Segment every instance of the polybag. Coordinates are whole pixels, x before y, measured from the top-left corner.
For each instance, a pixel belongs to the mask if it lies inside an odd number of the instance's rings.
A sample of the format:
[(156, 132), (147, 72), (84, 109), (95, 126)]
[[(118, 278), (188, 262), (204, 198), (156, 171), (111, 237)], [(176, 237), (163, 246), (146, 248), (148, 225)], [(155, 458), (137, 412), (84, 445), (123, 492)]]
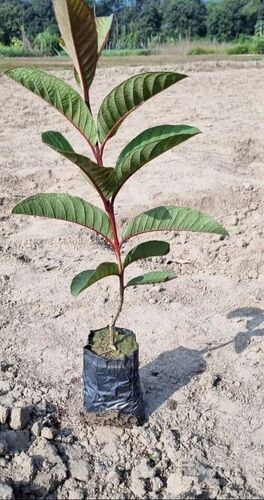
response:
[[(137, 420), (144, 420), (144, 411), (143, 400), (140, 385), (139, 370), (139, 352), (137, 349), (133, 354), (117, 359), (107, 359), (92, 352), (91, 349), (91, 341), (95, 332), (91, 330), (88, 340), (88, 345), (84, 346), (83, 359), (83, 388), (84, 410), (88, 412), (102, 413), (103, 412), (117, 412), (127, 416), (132, 416), (137, 418)], [(133, 335), (133, 332), (123, 329), (117, 329), (118, 331)]]

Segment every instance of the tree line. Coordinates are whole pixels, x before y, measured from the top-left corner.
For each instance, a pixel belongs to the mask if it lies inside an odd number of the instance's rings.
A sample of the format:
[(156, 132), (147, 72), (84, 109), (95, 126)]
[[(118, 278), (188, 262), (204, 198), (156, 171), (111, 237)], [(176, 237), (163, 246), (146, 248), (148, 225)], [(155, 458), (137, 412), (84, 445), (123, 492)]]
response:
[[(169, 42), (175, 42), (185, 39), (196, 39), (205, 37), (219, 41), (231, 41), (242, 35), (253, 35), (259, 23), (264, 23), (264, 0), (130, 0), (86, 0), (95, 9), (97, 15), (108, 15), (114, 12), (114, 21), (109, 44), (110, 48), (143, 48)], [(59, 36), (52, 6), (52, 0), (0, 0), (0, 43), (7, 46), (16, 43), (45, 49), (53, 53), (59, 49)]]

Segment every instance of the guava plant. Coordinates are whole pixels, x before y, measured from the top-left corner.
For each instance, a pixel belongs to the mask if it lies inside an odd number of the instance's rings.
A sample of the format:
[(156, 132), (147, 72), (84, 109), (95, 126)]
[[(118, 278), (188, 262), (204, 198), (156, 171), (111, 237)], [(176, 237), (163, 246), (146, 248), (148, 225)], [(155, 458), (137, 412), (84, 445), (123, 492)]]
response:
[(73, 61), (75, 77), (80, 87), (80, 92), (54, 76), (39, 70), (18, 67), (7, 71), (6, 75), (37, 95), (58, 111), (75, 127), (86, 142), (94, 159), (77, 153), (61, 133), (54, 131), (45, 132), (41, 137), (44, 143), (69, 160), (82, 170), (87, 180), (97, 192), (102, 202), (102, 209), (78, 197), (67, 194), (38, 194), (22, 201), (15, 206), (12, 213), (45, 217), (73, 222), (96, 232), (108, 243), (117, 261), (100, 263), (96, 269), (83, 271), (74, 278), (71, 284), (71, 292), (75, 297), (99, 280), (111, 275), (116, 275), (119, 281), (120, 291), (120, 300), (117, 312), (112, 316), (109, 327), (109, 347), (115, 350), (115, 325), (122, 309), (126, 287), (165, 282), (176, 277), (175, 273), (163, 271), (150, 272), (125, 282), (125, 271), (135, 260), (168, 254), (170, 247), (169, 243), (162, 241), (146, 241), (136, 246), (124, 256), (123, 251), (125, 245), (131, 238), (151, 232), (164, 231), (187, 231), (214, 233), (226, 235), (227, 231), (211, 217), (193, 209), (174, 206), (159, 206), (141, 213), (128, 222), (121, 236), (118, 227), (115, 211), (115, 202), (120, 190), (131, 176), (152, 160), (170, 149), (199, 134), (199, 129), (185, 125), (166, 125), (149, 128), (132, 139), (120, 153), (114, 167), (105, 166), (105, 146), (116, 133), (129, 114), (149, 99), (185, 78), (185, 75), (172, 72), (149, 72), (133, 76), (116, 87), (107, 95), (100, 106), (97, 118), (93, 116), (90, 95), (90, 91), (94, 78), (99, 57), (108, 38), (113, 16), (95, 18), (93, 12), (83, 0), (54, 0), (54, 7), (62, 38), (62, 44)]

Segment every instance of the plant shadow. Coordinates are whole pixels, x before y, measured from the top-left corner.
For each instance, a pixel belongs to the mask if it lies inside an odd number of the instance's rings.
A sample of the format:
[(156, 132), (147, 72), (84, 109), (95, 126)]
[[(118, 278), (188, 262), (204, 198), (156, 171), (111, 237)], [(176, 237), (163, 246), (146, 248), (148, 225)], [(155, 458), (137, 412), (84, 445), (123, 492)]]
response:
[(258, 328), (264, 321), (264, 310), (257, 308), (243, 307), (234, 310), (227, 314), (227, 319), (246, 318), (245, 331), (238, 332), (232, 340), (218, 345), (209, 345), (201, 351), (187, 348), (181, 346), (175, 349), (160, 354), (157, 358), (140, 369), (140, 376), (145, 402), (147, 418), (164, 403), (169, 400), (174, 393), (182, 387), (188, 384), (193, 378), (206, 370), (206, 363), (204, 357), (205, 353), (220, 349), (232, 344), (237, 354), (241, 354), (249, 345), (253, 337), (264, 337), (264, 329)]
[(264, 329), (257, 328), (264, 322), (264, 313), (263, 309), (246, 307), (244, 308), (238, 308), (230, 312), (227, 316), (228, 319), (232, 319), (241, 318), (241, 319), (246, 318), (245, 331), (242, 331), (237, 334), (234, 340), (234, 345), (235, 351), (239, 354), (243, 352), (251, 342), (252, 338), (257, 336), (260, 337), (264, 336)]
[(179, 346), (178, 348), (162, 353), (153, 361), (147, 364), (140, 369), (140, 378), (144, 396), (145, 407), (147, 418), (175, 393), (175, 391), (188, 384), (194, 376), (203, 372), (206, 368), (206, 363), (203, 357), (204, 352)]

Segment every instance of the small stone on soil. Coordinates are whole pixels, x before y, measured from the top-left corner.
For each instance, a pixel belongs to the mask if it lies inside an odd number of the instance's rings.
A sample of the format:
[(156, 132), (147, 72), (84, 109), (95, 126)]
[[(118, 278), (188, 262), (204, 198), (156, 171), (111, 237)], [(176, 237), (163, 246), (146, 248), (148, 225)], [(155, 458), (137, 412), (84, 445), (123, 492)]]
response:
[(41, 422), (38, 421), (36, 422), (32, 425), (31, 432), (35, 437), (39, 437), (41, 434)]
[(108, 473), (107, 478), (107, 482), (112, 483), (110, 484), (116, 485), (120, 484), (121, 480), (120, 474), (115, 470), (112, 470)]
[(56, 434), (56, 430), (52, 428), (48, 427), (43, 427), (41, 431), (41, 437), (45, 438), (47, 440), (53, 440)]

